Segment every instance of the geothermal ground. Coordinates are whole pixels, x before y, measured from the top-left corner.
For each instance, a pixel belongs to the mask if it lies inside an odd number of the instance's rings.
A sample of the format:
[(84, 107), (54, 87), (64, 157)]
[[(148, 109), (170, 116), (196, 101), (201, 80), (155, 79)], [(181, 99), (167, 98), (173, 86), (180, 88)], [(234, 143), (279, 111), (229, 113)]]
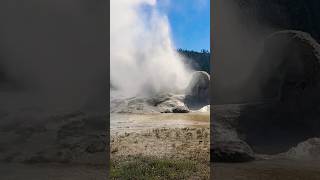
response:
[[(210, 122), (209, 113), (165, 114), (156, 113), (152, 114), (111, 114), (111, 159), (112, 163), (111, 174), (111, 178), (116, 179), (123, 178), (130, 175), (123, 173), (122, 168), (130, 169), (134, 164), (145, 169), (131, 171), (127, 171), (132, 176), (136, 176), (142, 178), (153, 178), (158, 176), (158, 172), (162, 174), (161, 178), (174, 179), (180, 178), (193, 179), (209, 179), (209, 161), (210, 133), (209, 126)], [(148, 168), (157, 167), (158, 170), (152, 174)], [(142, 171), (140, 173), (135, 171)]]

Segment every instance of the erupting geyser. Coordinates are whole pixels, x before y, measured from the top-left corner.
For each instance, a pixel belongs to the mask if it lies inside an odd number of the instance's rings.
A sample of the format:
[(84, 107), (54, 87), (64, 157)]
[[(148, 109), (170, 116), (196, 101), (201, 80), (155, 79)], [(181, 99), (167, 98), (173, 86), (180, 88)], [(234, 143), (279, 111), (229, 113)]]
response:
[(157, 4), (156, 0), (111, 0), (111, 19), (110, 32), (111, 39), (110, 50), (111, 56), (110, 61), (111, 71), (111, 87), (118, 90), (122, 96), (128, 97), (135, 96), (151, 96), (160, 93), (169, 93), (167, 92), (177, 93), (186, 88), (190, 78), (190, 73), (188, 68), (184, 64), (175, 49), (170, 36), (170, 29), (167, 17), (157, 9)]

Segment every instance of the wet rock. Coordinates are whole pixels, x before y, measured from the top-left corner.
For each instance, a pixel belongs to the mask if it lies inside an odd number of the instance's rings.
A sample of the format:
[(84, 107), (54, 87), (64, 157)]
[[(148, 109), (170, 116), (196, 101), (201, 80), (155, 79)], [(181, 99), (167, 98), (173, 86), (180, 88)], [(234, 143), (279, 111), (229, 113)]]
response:
[(185, 106), (176, 106), (178, 107), (174, 107), (172, 110), (173, 113), (188, 113), (189, 111), (189, 109)]
[(156, 105), (160, 112), (181, 113), (188, 113), (189, 111), (189, 109), (183, 101), (184, 97), (185, 96), (173, 95), (171, 97), (164, 100)]

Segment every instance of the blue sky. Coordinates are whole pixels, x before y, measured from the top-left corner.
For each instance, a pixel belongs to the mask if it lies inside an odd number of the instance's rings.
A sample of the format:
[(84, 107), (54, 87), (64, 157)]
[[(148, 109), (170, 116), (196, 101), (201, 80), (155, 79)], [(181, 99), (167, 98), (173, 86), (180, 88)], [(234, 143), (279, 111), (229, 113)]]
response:
[(200, 51), (202, 49), (210, 50), (210, 0), (157, 0), (159, 10), (163, 12), (168, 16), (169, 22), (171, 26), (172, 37), (176, 48), (180, 48), (184, 49)]

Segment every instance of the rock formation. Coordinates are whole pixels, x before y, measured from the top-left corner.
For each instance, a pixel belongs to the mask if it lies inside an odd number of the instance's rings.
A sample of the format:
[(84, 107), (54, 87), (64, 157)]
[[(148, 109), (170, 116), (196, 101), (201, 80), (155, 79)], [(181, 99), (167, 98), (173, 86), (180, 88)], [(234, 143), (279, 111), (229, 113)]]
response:
[(264, 49), (259, 63), (256, 70), (256, 76), (259, 76), (260, 96), (261, 103), (257, 103), (253, 105), (248, 105), (243, 109), (239, 118), (239, 128), (246, 134), (248, 143), (252, 145), (256, 151), (266, 153), (274, 153), (284, 151), (307, 138), (315, 137), (319, 135), (320, 122), (317, 120), (320, 115), (319, 106), (320, 108), (320, 96), (319, 92), (320, 88), (320, 46), (309, 34), (298, 31), (280, 31), (269, 36), (265, 41)]
[[(320, 85), (320, 49), (319, 45), (309, 34), (298, 31), (280, 31), (270, 35), (266, 38), (264, 48), (252, 79), (249, 83), (258, 79), (260, 90), (260, 96), (254, 101), (241, 104), (213, 106), (213, 122), (211, 126), (211, 132), (216, 142), (213, 146), (212, 150), (219, 160), (229, 161), (234, 158), (236, 153), (240, 160), (243, 156), (235, 149), (242, 149), (246, 156), (252, 154), (249, 147), (256, 153), (269, 154), (278, 154), (286, 151), (300, 142), (313, 137), (319, 137), (320, 121), (318, 121), (320, 114)], [(298, 156), (302, 149), (307, 146), (314, 152), (314, 143), (311, 149), (310, 142), (316, 141), (312, 140), (301, 144), (296, 148), (290, 151), (290, 156)], [(237, 148), (230, 148), (230, 142), (232, 146)], [(230, 153), (219, 153), (225, 151)]]
[[(230, 151), (228, 144), (236, 139), (236, 142), (244, 141), (255, 153), (270, 154), (276, 154), (285, 152), (299, 143), (303, 142), (288, 152), (288, 157), (305, 157), (310, 156), (310, 152), (316, 153), (311, 156), (316, 158), (317, 151), (315, 138), (304, 142), (308, 138), (320, 137), (320, 96), (319, 92), (320, 74), (320, 50), (318, 42), (320, 41), (320, 26), (318, 22), (320, 15), (318, 9), (320, 2), (316, 0), (303, 1), (277, 0), (260, 1), (256, 0), (232, 0), (231, 2), (236, 2), (237, 8), (233, 9), (235, 14), (227, 13), (217, 17), (216, 22), (227, 19), (229, 15), (234, 16), (234, 22), (235, 26), (220, 26), (215, 42), (216, 52), (213, 57), (217, 59), (214, 65), (215, 78), (211, 92), (212, 114), (211, 132), (213, 139), (220, 140), (211, 146), (211, 151), (221, 160), (229, 161), (231, 153), (219, 153), (222, 148)], [(238, 39), (230, 33), (223, 34), (229, 31), (245, 35)], [(222, 59), (225, 52), (239, 55), (238, 57), (232, 56)], [(224, 43), (231, 43), (228, 49), (223, 49)], [(244, 28), (249, 35), (241, 32)], [(235, 147), (242, 143), (233, 143)], [(259, 48), (263, 41), (263, 49)], [(246, 145), (242, 145), (244, 150)], [(229, 39), (237, 39), (232, 41)]]
[(284, 154), (285, 157), (290, 158), (304, 160), (312, 160), (316, 161), (320, 160), (320, 139), (318, 138), (312, 138), (300, 143), (295, 147), (291, 148), (289, 151)]
[(111, 107), (110, 112), (113, 113), (188, 113), (189, 111), (188, 107), (187, 107), (183, 101), (184, 97), (183, 95), (176, 95), (168, 93), (163, 93), (165, 94), (159, 94), (153, 97), (136, 97), (125, 99), (113, 99), (111, 102)]
[(209, 92), (210, 76), (209, 74), (203, 71), (195, 71), (193, 75), (191, 80), (187, 88), (186, 89), (186, 96), (185, 101), (188, 106), (192, 108), (198, 108), (198, 109), (206, 105), (210, 104), (209, 99)]

